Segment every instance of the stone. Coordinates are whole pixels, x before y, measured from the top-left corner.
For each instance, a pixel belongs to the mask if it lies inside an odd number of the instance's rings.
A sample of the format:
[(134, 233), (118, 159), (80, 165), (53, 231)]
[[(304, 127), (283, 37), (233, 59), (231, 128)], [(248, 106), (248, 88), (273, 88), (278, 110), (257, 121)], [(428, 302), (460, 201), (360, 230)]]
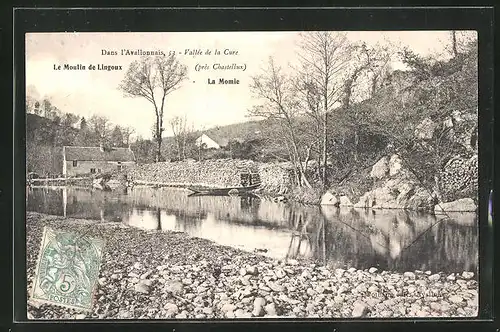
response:
[(266, 303), (266, 301), (264, 298), (260, 297), (256, 297), (254, 300), (252, 314), (257, 317), (265, 315), (264, 314), (264, 307)]
[(245, 268), (243, 267), (239, 270), (239, 274), (242, 276), (245, 276), (247, 272)]
[(365, 303), (361, 301), (356, 301), (353, 306), (353, 309), (351, 314), (353, 318), (358, 318), (366, 316), (369, 311), (368, 305)]
[(142, 268), (142, 264), (140, 262), (136, 262), (135, 264), (134, 262), (133, 268), (136, 269), (140, 269)]
[(187, 312), (184, 311), (180, 313), (175, 316), (176, 319), (186, 319), (187, 317)]
[(438, 274), (435, 274), (431, 275), (427, 278), (431, 281), (436, 281), (440, 280), (440, 275)]
[(249, 274), (255, 276), (258, 274), (258, 270), (256, 266), (251, 266), (247, 268), (246, 271)]
[(392, 176), (393, 176), (399, 173), (402, 168), (402, 161), (400, 157), (396, 154), (395, 154), (391, 156), (391, 157), (388, 164), (389, 170), (389, 175)]
[(435, 311), (440, 312), (441, 310), (441, 305), (439, 303), (435, 302), (431, 302), (430, 304), (430, 308)]
[(275, 274), (278, 279), (284, 278), (286, 276), (286, 272), (283, 271), (285, 270), (279, 269), (275, 271)]
[(247, 275), (244, 277), (240, 278), (240, 282), (245, 286), (249, 286), (251, 283), (249, 279), (250, 277), (251, 276)]
[(344, 303), (344, 297), (339, 295), (338, 295), (334, 297), (333, 301), (338, 304), (340, 304)]
[(356, 268), (352, 267), (348, 269), (347, 272), (351, 273), (351, 274), (357, 271)]
[(367, 271), (370, 273), (376, 273), (374, 272), (378, 271), (378, 269), (374, 267), (372, 267)]
[(349, 206), (347, 207), (353, 206), (353, 204), (349, 198), (348, 196), (343, 195), (339, 197), (339, 206)]
[(372, 166), (372, 169), (370, 173), (370, 176), (375, 179), (381, 179), (385, 177), (388, 173), (389, 172), (388, 163), (388, 158), (384, 156)]
[(275, 292), (283, 292), (285, 289), (282, 285), (274, 282), (268, 282), (267, 285), (269, 288)]
[(123, 319), (129, 319), (131, 318), (131, 314), (128, 311), (122, 310), (117, 314), (118, 318)]
[(185, 278), (183, 279), (182, 280), (182, 284), (185, 285), (191, 285), (193, 282), (191, 278)]
[(178, 295), (182, 294), (183, 290), (183, 285), (181, 281), (177, 280), (173, 280), (171, 281), (167, 281), (165, 284), (164, 290), (168, 293), (170, 293), (174, 295)]
[(455, 201), (450, 202), (442, 203), (435, 205), (434, 210), (435, 213), (450, 212), (475, 212), (477, 208), (476, 204), (475, 204), (473, 199), (469, 198), (463, 198)]
[(149, 271), (147, 272), (146, 272), (139, 276), (141, 277), (138, 278), (142, 279), (145, 279), (149, 277), (149, 276), (152, 272), (153, 271)]
[(335, 271), (335, 276), (338, 278), (344, 277), (343, 276), (345, 272), (345, 270), (340, 268), (337, 268)]
[(453, 274), (451, 274), (447, 276), (446, 279), (448, 281), (455, 281), (456, 279), (455, 275)]
[(449, 301), (456, 304), (462, 303), (464, 299), (462, 299), (464, 298), (458, 295), (453, 295), (449, 297)]
[(295, 266), (300, 264), (299, 263), (297, 260), (293, 259), (288, 259), (287, 262), (287, 264)]
[(450, 304), (449, 304), (446, 302), (442, 302), (441, 305), (441, 310), (442, 312), (446, 312), (450, 311), (451, 307)]
[(466, 272), (464, 271), (461, 276), (464, 279), (469, 280), (473, 278), (474, 277), (474, 273), (472, 272)]
[(415, 127), (414, 135), (418, 138), (424, 140), (429, 140), (433, 138), (437, 125), (434, 121), (427, 117), (419, 124)]
[(275, 316), (277, 315), (276, 308), (274, 303), (270, 303), (266, 305), (265, 308), (264, 308), (267, 315)]
[(164, 308), (166, 312), (166, 316), (169, 318), (174, 317), (178, 312), (179, 311), (178, 306), (172, 303), (166, 303), (164, 307)]
[(433, 209), (436, 202), (435, 194), (434, 196), (430, 191), (423, 187), (417, 187), (413, 190), (413, 195), (407, 200), (404, 207), (410, 210), (423, 210), (421, 209), (429, 210)]
[(251, 318), (252, 316), (252, 314), (248, 312), (243, 310), (244, 309), (237, 309), (234, 313), (236, 318)]
[(413, 279), (411, 280), (415, 279), (415, 273), (411, 272), (404, 272), (403, 275), (403, 277), (410, 279)]
[(134, 290), (137, 292), (145, 294), (148, 294), (150, 290), (148, 285), (145, 284), (141, 282), (139, 282), (134, 286)]
[(338, 206), (340, 202), (339, 203), (339, 199), (336, 196), (336, 195), (329, 191), (328, 191), (321, 197), (321, 201), (320, 204), (323, 205), (329, 205)]
[(225, 304), (221, 307), (221, 311), (224, 312), (233, 312), (236, 308), (235, 304), (227, 303)]

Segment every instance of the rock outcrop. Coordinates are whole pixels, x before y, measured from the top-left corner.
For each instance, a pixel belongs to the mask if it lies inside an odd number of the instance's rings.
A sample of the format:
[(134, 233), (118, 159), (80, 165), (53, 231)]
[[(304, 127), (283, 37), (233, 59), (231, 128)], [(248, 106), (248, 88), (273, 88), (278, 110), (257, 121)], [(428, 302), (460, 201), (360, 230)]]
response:
[(320, 204), (323, 205), (329, 205), (338, 206), (340, 202), (336, 195), (333, 193), (329, 191), (328, 191), (322, 196)]
[(463, 199), (459, 199), (455, 201), (442, 203), (438, 204), (434, 207), (434, 211), (437, 215), (437, 213), (450, 212), (475, 212), (477, 208), (477, 207), (473, 199), (469, 198), (465, 198)]
[(377, 180), (378, 186), (362, 195), (354, 207), (365, 208), (376, 208), (381, 209), (385, 208), (392, 209), (407, 209), (418, 210), (422, 209), (429, 210), (433, 209), (435, 203), (435, 196), (428, 190), (422, 187), (413, 175), (408, 170), (403, 167), (403, 163), (401, 159), (398, 155), (394, 154), (390, 158), (384, 157), (379, 160), (372, 168), (371, 177)]
[(371, 177), (375, 179), (380, 179), (385, 178), (389, 171), (388, 158), (386, 157), (382, 157), (374, 166), (373, 164), (372, 170), (370, 174)]

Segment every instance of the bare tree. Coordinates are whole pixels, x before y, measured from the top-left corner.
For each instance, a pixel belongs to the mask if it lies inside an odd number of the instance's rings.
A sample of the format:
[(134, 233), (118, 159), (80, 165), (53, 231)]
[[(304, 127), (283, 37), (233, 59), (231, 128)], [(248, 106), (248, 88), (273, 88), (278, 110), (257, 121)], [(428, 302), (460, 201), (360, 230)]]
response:
[(263, 100), (263, 104), (254, 107), (249, 111), (250, 115), (263, 117), (280, 121), (284, 130), (281, 136), (284, 138), (284, 144), (287, 146), (291, 162), (293, 163), (296, 174), (297, 181), (299, 185), (303, 184), (309, 187), (312, 187), (306, 177), (299, 146), (298, 138), (296, 134), (295, 119), (299, 111), (299, 104), (294, 87), (293, 81), (290, 76), (283, 73), (281, 67), (276, 65), (273, 58), (269, 59), (268, 67), (264, 69), (262, 74), (252, 77), (253, 81), (250, 87), (255, 96)]
[(140, 97), (144, 98), (152, 104), (154, 108), (156, 119), (153, 136), (157, 144), (156, 159), (157, 162), (161, 160), (161, 154), (162, 134), (164, 130), (163, 123), (164, 108), (166, 96), (180, 87), (182, 81), (187, 77), (187, 67), (179, 62), (176, 58), (174, 54), (169, 56), (143, 57), (139, 60), (131, 63), (119, 87), (125, 94), (125, 96), (134, 97)]
[(130, 144), (130, 137), (134, 132), (135, 134), (135, 129), (131, 127), (127, 126), (128, 127), (123, 127), (121, 128), (124, 141), (125, 145), (129, 146)]
[(457, 39), (456, 32), (457, 31), (453, 30), (451, 32), (452, 48), (453, 56), (456, 57), (458, 56)]
[(351, 48), (345, 33), (335, 32), (315, 31), (313, 32), (306, 32), (301, 35), (299, 58), (302, 66), (299, 71), (299, 75), (303, 81), (303, 87), (313, 103), (308, 106), (314, 106), (309, 108), (309, 114), (312, 114), (321, 129), (321, 149), (322, 173), (321, 175), (323, 186), (327, 186), (326, 170), (328, 157), (327, 153), (328, 135), (328, 117), (334, 108), (338, 107), (344, 92), (344, 88), (345, 70), (349, 63), (350, 59), (350, 52)]
[(188, 127), (188, 122), (186, 116), (182, 117), (178, 116), (174, 116), (176, 117), (171, 118), (169, 122), (173, 133), (177, 149), (177, 155), (179, 160), (184, 160), (186, 157), (186, 147), (187, 141), (189, 134), (193, 131), (192, 128)]

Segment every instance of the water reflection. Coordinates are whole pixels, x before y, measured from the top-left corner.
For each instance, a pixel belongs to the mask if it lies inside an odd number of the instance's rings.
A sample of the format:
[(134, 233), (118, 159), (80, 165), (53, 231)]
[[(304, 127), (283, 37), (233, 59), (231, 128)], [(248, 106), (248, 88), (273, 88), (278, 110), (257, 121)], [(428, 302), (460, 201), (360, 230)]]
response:
[(122, 191), (107, 192), (85, 188), (69, 187), (54, 188), (31, 188), (28, 193), (27, 210), (68, 217), (120, 222), (139, 228), (182, 231), (194, 236), (211, 240), (223, 245), (228, 245), (248, 250), (263, 249), (268, 251), (264, 254), (277, 258), (312, 258), (327, 264), (341, 267), (350, 266), (361, 268), (376, 266), (382, 269), (400, 270), (465, 271), (475, 271), (478, 259), (477, 219), (475, 213), (457, 213), (451, 215), (452, 220), (445, 220), (443, 216), (398, 210), (370, 210), (347, 208), (323, 207), (276, 203), (249, 197), (221, 197), (205, 196), (187, 197), (187, 190), (167, 188), (155, 189), (140, 187)]

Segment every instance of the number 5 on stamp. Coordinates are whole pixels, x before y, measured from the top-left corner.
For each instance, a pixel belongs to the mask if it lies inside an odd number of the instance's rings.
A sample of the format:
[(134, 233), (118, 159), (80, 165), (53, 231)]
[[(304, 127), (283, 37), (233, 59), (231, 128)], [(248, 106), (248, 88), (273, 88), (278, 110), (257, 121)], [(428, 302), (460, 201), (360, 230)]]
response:
[(56, 230), (45, 227), (43, 233), (39, 257), (31, 296), (33, 300), (88, 311), (92, 310), (93, 300), (93, 295), (97, 280), (104, 246), (104, 240), (89, 237), (72, 232)]

